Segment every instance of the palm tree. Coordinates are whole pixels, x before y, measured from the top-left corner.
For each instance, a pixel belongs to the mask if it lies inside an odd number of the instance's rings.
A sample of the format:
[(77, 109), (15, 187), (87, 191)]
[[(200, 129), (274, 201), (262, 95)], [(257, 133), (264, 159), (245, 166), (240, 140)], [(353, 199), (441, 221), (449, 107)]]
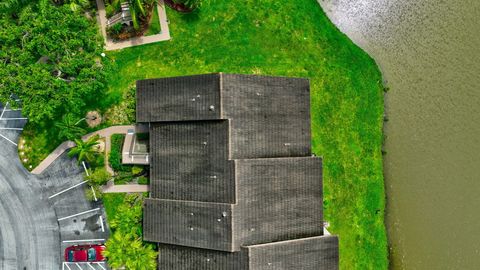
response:
[(141, 238), (132, 234), (124, 233), (116, 230), (106, 243), (106, 249), (103, 254), (107, 257), (109, 265), (114, 269), (125, 267), (127, 269), (138, 269), (153, 270), (157, 269), (156, 265), (157, 265), (156, 261), (157, 253), (153, 248), (151, 244), (144, 244), (141, 239)]
[(139, 18), (140, 16), (145, 17), (146, 15), (145, 9), (144, 6), (146, 1), (144, 0), (130, 0), (129, 3), (131, 16), (134, 28), (137, 30), (138, 30), (140, 26), (139, 23)]
[(92, 136), (85, 141), (84, 141), (80, 139), (75, 139), (76, 146), (71, 149), (68, 153), (69, 157), (77, 156), (79, 162), (86, 160), (87, 161), (92, 161), (94, 158), (96, 151), (94, 147), (100, 143), (98, 141), (100, 137), (98, 134), (94, 136)]
[(77, 126), (78, 122), (76, 122), (74, 117), (72, 114), (68, 114), (63, 117), (61, 122), (54, 123), (58, 130), (58, 137), (63, 140), (63, 139), (72, 140), (75, 138), (77, 138), (82, 135), (85, 134), (85, 130), (81, 127)]

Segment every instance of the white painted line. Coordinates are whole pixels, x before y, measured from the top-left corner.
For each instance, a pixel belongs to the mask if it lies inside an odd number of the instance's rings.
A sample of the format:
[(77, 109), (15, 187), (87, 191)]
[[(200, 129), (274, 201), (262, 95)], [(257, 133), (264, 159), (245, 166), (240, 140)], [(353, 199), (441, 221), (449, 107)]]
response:
[(11, 111), (21, 111), (22, 109), (23, 108), (19, 108), (17, 109), (5, 109), (6, 112)]
[(28, 118), (20, 117), (18, 118), (0, 118), (0, 120), (6, 121), (11, 120), (28, 120)]
[(92, 263), (87, 263), (87, 264), (91, 269), (96, 270), (91, 264)]
[(83, 270), (81, 266), (80, 268), (80, 265), (77, 263), (74, 264), (76, 265), (78, 269)]
[(60, 221), (70, 218), (85, 214), (92, 212), (99, 211), (100, 209), (101, 208), (97, 208), (89, 210), (83, 212), (68, 216), (67, 217), (59, 218), (58, 221)]
[(100, 220), (102, 232), (105, 232), (105, 230), (103, 222), (103, 218), (100, 214)]
[(65, 270), (65, 262), (63, 262), (62, 265), (62, 270)]
[(85, 239), (83, 240), (64, 240), (61, 242), (65, 243), (69, 243), (86, 242), (103, 242), (106, 240), (104, 239)]
[(82, 163), (82, 164), (87, 176), (89, 176), (89, 173), (83, 160)]
[(4, 127), (0, 128), (0, 130), (23, 130), (23, 128), (2, 128)]
[(7, 100), (6, 104), (3, 109), (1, 114), (0, 115), (0, 119), (3, 117), (5, 110), (8, 106), (8, 102), (9, 103)]
[(17, 146), (17, 144), (6, 137), (1, 134), (0, 133), (0, 137), (1, 137), (8, 141), (16, 146)]
[(95, 191), (92, 185), (91, 188), (94, 198), (95, 202), (97, 202), (98, 201), (96, 195)]
[(72, 269), (67, 265), (69, 264), (65, 263), (63, 264), (70, 270)]
[(59, 192), (50, 196), (51, 197), (47, 197), (50, 199), (59, 195), (70, 190), (83, 184), (89, 181), (87, 180), (88, 181), (84, 181), (73, 186)]
[(104, 270), (105, 270), (107, 269), (102, 266), (103, 263), (97, 262), (96, 264), (99, 266)]

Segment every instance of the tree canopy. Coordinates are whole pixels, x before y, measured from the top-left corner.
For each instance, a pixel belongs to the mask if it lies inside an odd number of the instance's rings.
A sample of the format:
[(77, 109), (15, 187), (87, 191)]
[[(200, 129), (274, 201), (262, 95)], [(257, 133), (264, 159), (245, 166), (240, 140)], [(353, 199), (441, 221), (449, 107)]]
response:
[[(18, 4), (12, 5), (18, 9), (14, 16), (7, 13), (0, 13), (0, 79), (0, 102), (5, 103), (13, 93), (22, 100), (22, 110), (24, 115), (28, 117), (30, 122), (39, 123), (60, 119), (62, 115), (68, 112), (78, 115), (83, 115), (92, 103), (97, 104), (96, 98), (103, 95), (106, 88), (105, 84), (106, 78), (104, 70), (105, 68), (100, 55), (103, 49), (103, 40), (99, 34), (95, 21), (71, 10), (69, 5), (54, 6), (49, 0), (22, 6)], [(15, 106), (14, 100), (9, 103)]]

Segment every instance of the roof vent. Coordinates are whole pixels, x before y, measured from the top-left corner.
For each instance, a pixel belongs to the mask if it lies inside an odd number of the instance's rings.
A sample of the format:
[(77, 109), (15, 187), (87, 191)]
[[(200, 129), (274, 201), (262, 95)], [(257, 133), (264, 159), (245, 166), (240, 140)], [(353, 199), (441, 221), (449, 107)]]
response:
[(215, 109), (214, 105), (210, 105), (209, 108), (210, 111), (214, 111)]

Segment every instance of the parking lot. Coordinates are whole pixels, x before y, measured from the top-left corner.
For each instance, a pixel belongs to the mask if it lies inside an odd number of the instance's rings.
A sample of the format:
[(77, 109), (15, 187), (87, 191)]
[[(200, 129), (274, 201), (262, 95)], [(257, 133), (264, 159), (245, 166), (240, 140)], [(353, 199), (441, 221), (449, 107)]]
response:
[(84, 168), (74, 159), (70, 159), (65, 152), (56, 160), (40, 175), (32, 175), (24, 168), (19, 159), (17, 148), (19, 136), (27, 119), (21, 116), (21, 111), (11, 108), (8, 103), (4, 106), (0, 105), (0, 253), (0, 269), (36, 270), (41, 269), (109, 269), (105, 263), (65, 263), (63, 254), (66, 247), (73, 245), (94, 244), (104, 243), (108, 237), (109, 231), (105, 218), (105, 212), (101, 202), (90, 202), (86, 200), (84, 190), (86, 184), (83, 179)]

